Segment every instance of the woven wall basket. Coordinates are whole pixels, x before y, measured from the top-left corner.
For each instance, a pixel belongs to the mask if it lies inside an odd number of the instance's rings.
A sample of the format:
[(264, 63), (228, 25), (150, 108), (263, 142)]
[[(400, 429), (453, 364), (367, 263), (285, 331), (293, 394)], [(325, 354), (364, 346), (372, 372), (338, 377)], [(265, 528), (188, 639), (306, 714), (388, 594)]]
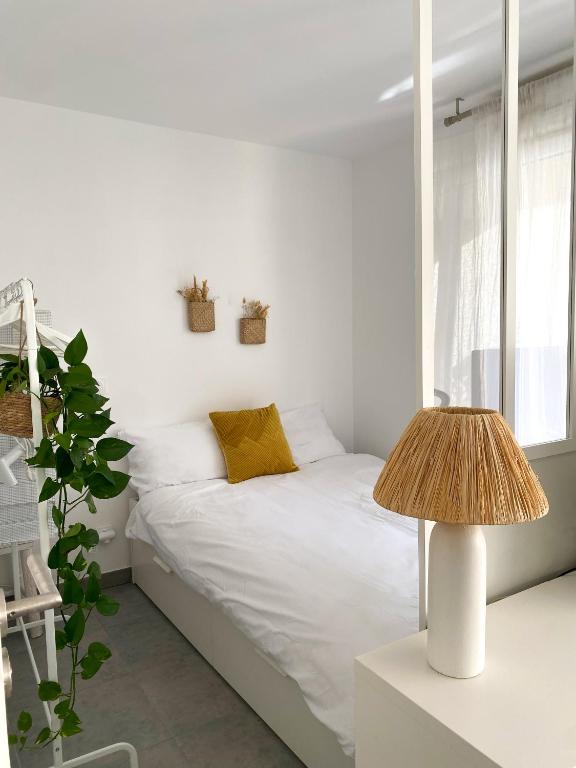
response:
[[(31, 407), (31, 395), (22, 393), (6, 393), (0, 399), (0, 433), (23, 438), (33, 438)], [(55, 397), (43, 397), (41, 409), (43, 417), (47, 413), (61, 409), (62, 404), (60, 399)], [(44, 424), (44, 434), (54, 431), (52, 425), (48, 430)]]
[(188, 318), (190, 330), (194, 332), (210, 332), (215, 330), (215, 314), (213, 301), (206, 301), (204, 302), (196, 301), (194, 302), (188, 302)]
[(266, 318), (240, 318), (240, 342), (243, 344), (263, 344), (266, 340)]

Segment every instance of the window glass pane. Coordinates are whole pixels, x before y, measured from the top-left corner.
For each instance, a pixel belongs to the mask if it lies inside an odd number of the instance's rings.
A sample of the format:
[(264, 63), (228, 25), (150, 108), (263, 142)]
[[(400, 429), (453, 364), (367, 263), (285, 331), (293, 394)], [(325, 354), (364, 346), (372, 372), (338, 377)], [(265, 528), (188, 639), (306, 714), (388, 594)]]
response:
[(567, 437), (570, 229), (573, 90), (572, 55), (571, 51), (572, 3), (560, 0), (538, 14), (521, 3), (520, 32), (520, 71), (518, 149), (518, 231), (516, 305), (516, 435), (522, 445), (528, 445), (558, 440)]
[[(490, 0), (478, 7), (478, 19), (470, 18), (470, 5), (464, 4), (457, 8), (446, 0), (439, 0), (434, 5), (435, 16), (439, 17), (435, 26), (434, 59), (438, 75), (434, 80), (435, 121), (434, 132), (435, 280), (435, 387), (449, 396), (451, 405), (500, 408), (500, 296), (501, 274), (501, 49), (502, 39), (501, 4), (499, 0)], [(443, 119), (455, 115), (455, 96), (466, 97), (458, 106), (460, 112), (469, 112), (465, 118)]]

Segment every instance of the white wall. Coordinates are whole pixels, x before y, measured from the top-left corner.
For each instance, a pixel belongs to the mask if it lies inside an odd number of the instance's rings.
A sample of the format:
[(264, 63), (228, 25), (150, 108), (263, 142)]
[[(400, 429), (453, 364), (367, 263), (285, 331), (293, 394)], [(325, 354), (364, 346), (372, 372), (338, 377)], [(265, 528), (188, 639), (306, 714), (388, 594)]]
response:
[(488, 572), (487, 591), (490, 600), (499, 598), (576, 568), (576, 453), (572, 452), (530, 462), (538, 475), (549, 500), (550, 510), (547, 516), (535, 522), (510, 526), (491, 526), (484, 529), (487, 542)]
[[(90, 362), (105, 382), (116, 422), (138, 424), (166, 423), (204, 414), (211, 408), (254, 406), (275, 400), (282, 408), (320, 398), (339, 436), (351, 447), (355, 422), (354, 449), (386, 456), (416, 408), (414, 320), (414, 255), (412, 137), (407, 136), (376, 156), (356, 160), (352, 174), (354, 206), (354, 273), (352, 269), (351, 189), (348, 165), (336, 160), (8, 100), (0, 99), (0, 284), (26, 274), (34, 280), (40, 305), (52, 309), (57, 327), (72, 333), (83, 326), (90, 344)], [(551, 515), (532, 525), (488, 529), (489, 593), (493, 598), (576, 566), (576, 453), (534, 462), (551, 502)], [(217, 330), (211, 335), (192, 334), (186, 329), (184, 303), (174, 291), (194, 273), (208, 277), (217, 295)], [(272, 304), (267, 345), (245, 347), (237, 343), (236, 319), (243, 294), (261, 298)], [(124, 499), (101, 503), (98, 525), (112, 525), (121, 533), (127, 513)], [(98, 554), (108, 570), (128, 565), (128, 548), (122, 535)], [(354, 393), (352, 383), (352, 324), (354, 339)]]
[(415, 265), (413, 151), (411, 135), (404, 140), (390, 145), (381, 153), (354, 161), (353, 168), (354, 316), (354, 396), (355, 450), (386, 457), (417, 408), (415, 328)]
[[(348, 447), (352, 447), (352, 295), (350, 167), (342, 161), (0, 98), (0, 284), (26, 275), (33, 280), (40, 307), (52, 309), (56, 327), (71, 334), (82, 326), (90, 345), (89, 360), (111, 399), (112, 415), (119, 424), (168, 423), (206, 414), (211, 409), (250, 407), (276, 402), (282, 409), (320, 399), (335, 431)], [(210, 334), (193, 334), (187, 330), (184, 301), (175, 292), (195, 274), (207, 278), (216, 295), (217, 330)], [(242, 346), (238, 341), (237, 320), (243, 295), (272, 304), (266, 345)], [(126, 517), (125, 499), (100, 504), (99, 525), (112, 524), (120, 534)], [(123, 536), (99, 554), (108, 570), (128, 565), (128, 549)]]
[[(416, 409), (415, 375), (414, 276), (414, 209), (412, 136), (406, 136), (404, 140), (390, 145), (385, 152), (355, 162), (353, 170), (354, 209), (354, 393), (355, 449), (385, 456), (393, 446)], [(485, 528), (488, 551), (488, 595), (491, 600), (507, 595), (576, 567), (576, 452), (534, 461), (533, 466), (540, 478), (550, 503), (550, 515), (532, 524)]]

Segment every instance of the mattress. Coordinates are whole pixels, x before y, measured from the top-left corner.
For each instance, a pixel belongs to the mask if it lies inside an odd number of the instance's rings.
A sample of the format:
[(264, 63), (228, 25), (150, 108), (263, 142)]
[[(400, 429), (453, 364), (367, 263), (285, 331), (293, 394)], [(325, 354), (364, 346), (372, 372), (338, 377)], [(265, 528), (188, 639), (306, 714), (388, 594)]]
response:
[(296, 681), (312, 713), (335, 733), (346, 754), (353, 755), (354, 683), (353, 661), (356, 656), (418, 630), (418, 551), (416, 522), (380, 508), (372, 499), (372, 490), (382, 466), (382, 460), (369, 455), (347, 454), (307, 464), (294, 473), (256, 478), (232, 486), (224, 480), (213, 480), (157, 489), (144, 495), (132, 510), (127, 526), (127, 536), (149, 543), (185, 583), (217, 605), (274, 664)]

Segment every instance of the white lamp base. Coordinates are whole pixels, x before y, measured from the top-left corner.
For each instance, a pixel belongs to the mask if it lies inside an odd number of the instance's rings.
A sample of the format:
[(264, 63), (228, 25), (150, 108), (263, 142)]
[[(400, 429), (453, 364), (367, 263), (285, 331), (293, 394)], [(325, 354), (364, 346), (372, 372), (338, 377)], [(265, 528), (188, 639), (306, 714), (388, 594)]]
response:
[(486, 545), (481, 526), (436, 523), (430, 537), (428, 588), (428, 623), (427, 652), (429, 665), (442, 674), (457, 678), (469, 678), (480, 674), (484, 670), (485, 660), (486, 574)]

